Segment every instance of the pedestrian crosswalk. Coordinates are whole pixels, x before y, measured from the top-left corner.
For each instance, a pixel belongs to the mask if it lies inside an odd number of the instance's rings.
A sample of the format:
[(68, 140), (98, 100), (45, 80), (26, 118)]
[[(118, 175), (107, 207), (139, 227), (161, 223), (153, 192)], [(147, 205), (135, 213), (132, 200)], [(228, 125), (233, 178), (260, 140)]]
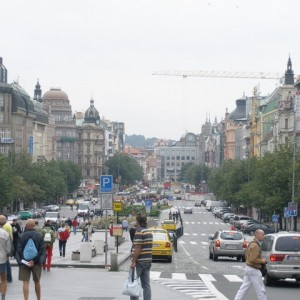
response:
[(178, 273), (166, 272), (154, 271), (150, 271), (150, 276), (151, 280), (156, 280), (167, 279), (171, 280), (190, 281), (206, 281), (208, 280), (213, 282), (221, 279), (227, 282), (242, 282), (242, 276), (226, 274), (213, 274), (191, 273)]
[(161, 272), (151, 271), (150, 276), (151, 280), (158, 283), (190, 296), (195, 299), (225, 300), (229, 300), (214, 286), (214, 282), (218, 281), (223, 280), (225, 284), (234, 283), (241, 283), (242, 279), (240, 276), (227, 274), (223, 275), (219, 274), (215, 275), (211, 274), (185, 273), (175, 273)]

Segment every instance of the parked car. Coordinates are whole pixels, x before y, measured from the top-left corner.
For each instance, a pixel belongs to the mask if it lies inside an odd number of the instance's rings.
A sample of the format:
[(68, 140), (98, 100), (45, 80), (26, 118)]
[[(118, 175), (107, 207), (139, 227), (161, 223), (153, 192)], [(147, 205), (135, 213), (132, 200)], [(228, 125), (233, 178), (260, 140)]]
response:
[(252, 236), (253, 236), (255, 232), (258, 229), (263, 229), (265, 234), (275, 233), (275, 228), (261, 223), (251, 223), (253, 224), (249, 224), (242, 229), (243, 233), (248, 234)]
[(277, 233), (267, 234), (262, 244), (262, 255), (267, 261), (267, 273), (264, 278), (264, 282), (266, 286), (270, 286), (280, 279), (295, 279), (299, 284), (300, 280), (300, 232), (279, 232)]
[(243, 230), (243, 228), (247, 226), (247, 225), (260, 223), (259, 221), (252, 219), (248, 220), (240, 220), (235, 223), (235, 225), (237, 229), (238, 230), (244, 231)]
[(242, 220), (252, 220), (252, 218), (248, 216), (242, 215), (235, 215), (232, 220), (229, 221), (230, 224), (236, 227), (238, 226), (238, 222)]
[(224, 213), (223, 218), (222, 217), (223, 222), (228, 223), (231, 217), (232, 217), (236, 214), (232, 213), (227, 212), (229, 213)]
[(223, 214), (226, 213), (231, 212), (231, 209), (227, 208), (219, 210), (216, 212), (216, 217), (221, 218), (222, 218)]
[(209, 247), (209, 259), (214, 259), (212, 260), (217, 261), (219, 256), (236, 257), (238, 261), (245, 261), (245, 251), (247, 247), (247, 243), (244, 236), (241, 232), (237, 231), (225, 230), (219, 230), (213, 235), (209, 235), (208, 237), (211, 241)]
[(42, 218), (43, 217), (41, 211), (37, 209), (33, 209), (29, 211), (32, 213), (32, 218)]
[(176, 224), (174, 220), (165, 219), (167, 220), (163, 220), (161, 223), (161, 228), (163, 228), (165, 230), (175, 231), (176, 229)]
[(29, 211), (20, 211), (18, 212), (18, 216), (21, 220), (25, 220), (30, 219), (33, 217), (31, 212)]
[(167, 260), (168, 262), (172, 262), (172, 260), (173, 246), (169, 235), (167, 231), (161, 228), (155, 227), (151, 227), (150, 229), (153, 235), (152, 252), (152, 259), (155, 260), (155, 259), (162, 260)]
[(44, 206), (43, 209), (45, 209), (46, 213), (48, 211), (57, 211), (55, 212), (59, 211), (60, 207), (59, 209), (59, 206), (55, 205), (46, 205), (48, 206)]
[(195, 200), (195, 204), (194, 205), (195, 207), (200, 206), (202, 206), (201, 202), (203, 201), (200, 200)]
[(191, 207), (184, 207), (184, 214), (192, 214), (193, 212), (193, 208)]

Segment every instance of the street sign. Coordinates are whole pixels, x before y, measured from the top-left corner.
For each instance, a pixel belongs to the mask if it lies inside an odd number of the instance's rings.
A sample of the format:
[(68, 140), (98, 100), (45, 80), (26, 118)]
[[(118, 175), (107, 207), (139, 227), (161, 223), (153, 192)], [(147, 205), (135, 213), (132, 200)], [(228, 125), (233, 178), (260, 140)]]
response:
[(123, 209), (123, 205), (122, 204), (124, 203), (120, 202), (116, 202), (116, 200), (113, 204), (113, 210), (116, 212), (121, 212)]
[(272, 222), (274, 222), (274, 223), (278, 222), (279, 216), (277, 215), (272, 215)]
[(111, 194), (101, 194), (101, 209), (106, 210), (112, 210), (113, 206), (113, 195)]
[(112, 193), (113, 191), (113, 176), (111, 175), (101, 175), (100, 178), (100, 193)]
[(114, 224), (113, 227), (113, 236), (122, 236), (123, 234), (123, 230), (122, 225), (118, 225)]
[(285, 218), (289, 217), (289, 212), (288, 207), (284, 207), (284, 216)]
[(289, 202), (288, 205), (289, 216), (292, 217), (296, 217), (297, 215), (298, 207), (297, 203), (291, 202)]

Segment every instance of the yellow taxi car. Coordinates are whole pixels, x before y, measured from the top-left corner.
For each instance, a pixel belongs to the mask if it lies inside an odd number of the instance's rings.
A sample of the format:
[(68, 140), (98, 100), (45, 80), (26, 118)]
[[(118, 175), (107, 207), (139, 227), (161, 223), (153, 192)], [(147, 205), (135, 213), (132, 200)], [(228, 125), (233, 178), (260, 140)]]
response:
[(168, 262), (172, 262), (172, 260), (173, 246), (169, 235), (167, 231), (161, 228), (157, 227), (151, 227), (149, 230), (151, 231), (153, 235), (152, 254), (152, 259), (155, 260), (165, 260)]
[(165, 219), (167, 220), (163, 220), (161, 223), (161, 228), (162, 228), (168, 231), (175, 231), (176, 229), (176, 224), (174, 220)]
[(69, 206), (77, 204), (77, 201), (73, 199), (69, 199), (66, 201), (66, 205), (71, 205)]

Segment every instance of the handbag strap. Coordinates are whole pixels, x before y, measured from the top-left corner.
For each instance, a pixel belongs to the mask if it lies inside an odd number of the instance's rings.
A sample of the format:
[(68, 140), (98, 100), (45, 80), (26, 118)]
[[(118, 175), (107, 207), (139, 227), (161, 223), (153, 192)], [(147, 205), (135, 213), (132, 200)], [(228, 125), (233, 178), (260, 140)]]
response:
[(133, 283), (135, 276), (135, 271), (136, 269), (135, 268), (131, 268), (130, 270), (131, 274), (131, 280)]

